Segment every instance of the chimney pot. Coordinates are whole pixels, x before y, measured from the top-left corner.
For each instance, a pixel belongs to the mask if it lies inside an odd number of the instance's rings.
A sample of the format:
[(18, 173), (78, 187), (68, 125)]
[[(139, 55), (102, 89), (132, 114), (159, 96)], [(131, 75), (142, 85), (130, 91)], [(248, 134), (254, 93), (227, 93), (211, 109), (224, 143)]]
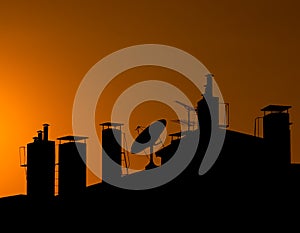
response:
[(49, 124), (43, 124), (44, 130), (44, 141), (48, 141), (48, 128)]

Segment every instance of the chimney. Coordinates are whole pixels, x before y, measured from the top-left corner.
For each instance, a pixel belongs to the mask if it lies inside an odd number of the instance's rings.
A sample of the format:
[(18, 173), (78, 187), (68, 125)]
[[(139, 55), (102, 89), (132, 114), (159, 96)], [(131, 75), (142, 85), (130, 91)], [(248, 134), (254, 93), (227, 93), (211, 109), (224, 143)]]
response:
[(43, 131), (41, 130), (39, 130), (37, 131), (38, 135), (37, 139), (40, 141), (42, 141), (42, 135)]
[(48, 141), (48, 128), (49, 124), (43, 124), (43, 127), (44, 131), (43, 129), (44, 133), (44, 141)]
[(285, 165), (289, 166), (291, 162), (291, 137), (290, 128), (291, 122), (290, 124), (289, 110), (292, 106), (278, 105), (269, 105), (260, 110), (264, 112), (263, 121), (263, 137), (265, 142), (267, 146), (268, 151), (272, 157), (270, 159), (278, 165)]

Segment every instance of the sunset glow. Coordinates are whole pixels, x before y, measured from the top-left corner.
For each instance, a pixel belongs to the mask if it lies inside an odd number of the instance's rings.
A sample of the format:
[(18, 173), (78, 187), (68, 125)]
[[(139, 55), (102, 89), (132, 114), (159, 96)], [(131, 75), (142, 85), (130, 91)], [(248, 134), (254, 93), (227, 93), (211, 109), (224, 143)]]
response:
[[(56, 1), (36, 0), (18, 1), (0, 1), (0, 104), (1, 108), (0, 125), (0, 197), (26, 193), (26, 177), (24, 168), (20, 167), (19, 148), (30, 142), (44, 123), (50, 124), (49, 139), (54, 140), (59, 137), (72, 134), (72, 110), (74, 98), (81, 81), (91, 67), (104, 57), (122, 48), (138, 44), (152, 43), (170, 45), (186, 51), (197, 58), (213, 73), (225, 99), (230, 105), (230, 128), (253, 135), (254, 119), (263, 113), (259, 110), (269, 104), (280, 104), (292, 106), (291, 111), (292, 162), (300, 162), (300, 149), (298, 141), (300, 134), (298, 119), (300, 119), (299, 68), (300, 38), (299, 15), (298, 11), (300, 4), (297, 0), (277, 1), (243, 1), (233, 0), (215, 3), (208, 1), (191, 0), (187, 1), (116, 1), (78, 0)], [(131, 85), (146, 80), (161, 80), (176, 86), (186, 95), (195, 106), (202, 94), (179, 73), (165, 68), (148, 66), (131, 69), (117, 76), (105, 90), (98, 103), (97, 107), (95, 127), (98, 127), (100, 136), (100, 123), (110, 120), (111, 109), (118, 96)], [(129, 122), (132, 135), (136, 136), (135, 128), (139, 125), (146, 126), (158, 118), (175, 119), (176, 115), (171, 109), (161, 103), (147, 102), (137, 107), (131, 117)], [(146, 158), (133, 157), (136, 168), (142, 168)], [(167, 133), (172, 133), (178, 130), (178, 124), (170, 122)], [(88, 185), (99, 180), (89, 173)]]

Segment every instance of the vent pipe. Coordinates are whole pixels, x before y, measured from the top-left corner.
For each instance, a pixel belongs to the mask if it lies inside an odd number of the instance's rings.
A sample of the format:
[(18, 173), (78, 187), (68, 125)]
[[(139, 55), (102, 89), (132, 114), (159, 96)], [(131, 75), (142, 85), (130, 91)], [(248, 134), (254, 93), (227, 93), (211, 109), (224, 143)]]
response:
[(48, 141), (48, 128), (49, 124), (43, 124), (44, 137), (44, 141)]
[(41, 130), (39, 130), (37, 131), (38, 135), (37, 139), (40, 141), (42, 141), (42, 135), (43, 131)]

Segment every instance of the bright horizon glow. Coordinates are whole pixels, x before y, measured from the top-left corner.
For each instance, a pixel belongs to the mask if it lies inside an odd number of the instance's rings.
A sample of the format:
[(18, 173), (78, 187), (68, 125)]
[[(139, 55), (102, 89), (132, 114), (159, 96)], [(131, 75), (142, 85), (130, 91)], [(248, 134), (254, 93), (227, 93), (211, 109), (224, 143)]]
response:
[[(232, 0), (217, 3), (192, 0), (187, 3), (170, 1), (138, 1), (129, 3), (123, 2), (114, 3), (103, 1), (83, 0), (68, 0), (63, 2), (33, 1), (27, 1), (2, 2), (0, 9), (0, 84), (0, 101), (1, 105), (0, 130), (0, 197), (26, 193), (26, 179), (24, 169), (19, 166), (19, 147), (31, 142), (37, 130), (41, 129), (43, 123), (49, 123), (49, 139), (54, 140), (58, 137), (72, 134), (72, 105), (77, 88), (87, 71), (99, 60), (109, 54), (122, 48), (138, 44), (156, 43), (173, 46), (188, 52), (197, 58), (213, 73), (223, 95), (224, 101), (230, 103), (230, 128), (235, 130), (253, 135), (254, 118), (262, 115), (260, 109), (270, 104), (290, 105), (292, 148), (292, 161), (300, 163), (300, 147), (297, 141), (300, 137), (300, 132), (297, 121), (300, 117), (298, 63), (300, 34), (298, 9), (300, 3), (296, 1), (242, 1)], [(109, 119), (109, 108), (120, 92), (138, 80), (145, 79), (171, 80), (174, 84), (178, 84), (183, 91), (190, 93), (191, 102), (195, 104), (200, 98), (199, 93), (193, 92), (190, 85), (180, 85), (181, 76), (173, 72), (162, 69), (133, 69), (119, 76), (110, 86), (99, 101), (95, 125)], [(157, 112), (147, 119), (140, 116), (147, 109), (146, 105), (136, 110), (136, 116), (132, 116), (132, 122), (138, 122), (145, 125), (157, 116)], [(88, 179), (89, 185), (98, 181), (91, 174)], [(170, 120), (175, 116), (170, 112)], [(163, 106), (158, 106), (167, 111)]]

